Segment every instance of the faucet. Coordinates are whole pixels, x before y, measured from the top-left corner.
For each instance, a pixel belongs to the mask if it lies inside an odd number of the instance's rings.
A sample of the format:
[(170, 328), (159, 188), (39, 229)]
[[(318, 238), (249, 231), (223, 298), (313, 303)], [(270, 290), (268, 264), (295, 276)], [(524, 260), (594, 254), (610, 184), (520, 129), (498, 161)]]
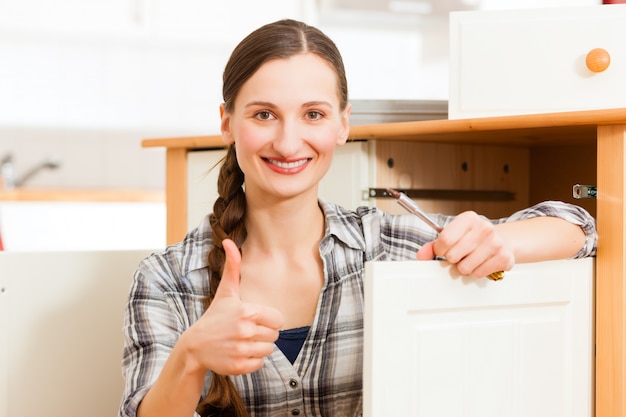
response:
[(56, 169), (60, 167), (60, 163), (58, 160), (48, 157), (33, 167), (17, 180), (15, 176), (15, 171), (13, 163), (13, 159), (11, 154), (6, 154), (0, 162), (0, 178), (4, 188), (9, 189), (25, 185), (23, 184), (43, 169)]
[(0, 160), (0, 188), (12, 189), (15, 185), (15, 175), (12, 154), (8, 153)]

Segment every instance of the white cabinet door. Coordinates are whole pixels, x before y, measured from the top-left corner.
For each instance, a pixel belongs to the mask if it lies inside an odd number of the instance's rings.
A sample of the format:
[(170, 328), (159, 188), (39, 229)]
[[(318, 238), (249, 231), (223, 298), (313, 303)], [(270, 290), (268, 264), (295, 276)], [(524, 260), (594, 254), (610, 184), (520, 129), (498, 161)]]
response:
[(226, 151), (222, 149), (210, 150), (187, 152), (187, 232), (198, 226), (202, 219), (208, 214), (212, 212), (213, 205), (218, 195), (217, 188), (217, 180), (220, 168), (219, 164), (222, 158), (226, 155)]
[(460, 276), (455, 267), (439, 261), (375, 262), (366, 264), (364, 344), (364, 417), (394, 416), (417, 417), (587, 417), (592, 415), (593, 347), (593, 294), (594, 258), (518, 264), (498, 282)]
[[(595, 6), (538, 9), (465, 12), (455, 12), (450, 14), (450, 77), (449, 118), (453, 119), (622, 107), (626, 106), (626, 83), (623, 78), (626, 71), (626, 50), (623, 43), (626, 38), (626, 5), (599, 5)], [(586, 65), (586, 55), (595, 48), (602, 48), (610, 54), (610, 65), (603, 72), (592, 72)]]
[(326, 200), (340, 205), (348, 209), (354, 209), (360, 206), (368, 205), (372, 204), (367, 194), (368, 184), (372, 184), (370, 160), (368, 154), (371, 143), (366, 141), (353, 141), (336, 148), (332, 165), (327, 173), (320, 183), (318, 192), (320, 197)]
[(62, 416), (67, 417), (111, 417), (117, 415), (123, 388), (123, 380), (121, 372), (123, 315), (133, 273), (141, 260), (150, 254), (149, 250), (123, 251), (35, 252), (0, 252), (0, 417)]

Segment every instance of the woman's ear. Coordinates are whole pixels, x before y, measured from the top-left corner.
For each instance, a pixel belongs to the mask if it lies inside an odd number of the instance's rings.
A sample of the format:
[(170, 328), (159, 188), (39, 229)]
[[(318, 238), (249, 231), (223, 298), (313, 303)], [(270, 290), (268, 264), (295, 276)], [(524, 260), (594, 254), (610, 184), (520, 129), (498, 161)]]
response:
[(341, 113), (341, 128), (337, 140), (337, 145), (341, 146), (345, 144), (349, 136), (350, 130), (350, 125), (349, 121), (351, 110), (351, 104), (347, 103), (346, 107)]
[(227, 145), (234, 143), (234, 138), (232, 134), (230, 123), (231, 120), (230, 115), (225, 109), (224, 104), (220, 104), (220, 115), (221, 121), (220, 128), (223, 141)]

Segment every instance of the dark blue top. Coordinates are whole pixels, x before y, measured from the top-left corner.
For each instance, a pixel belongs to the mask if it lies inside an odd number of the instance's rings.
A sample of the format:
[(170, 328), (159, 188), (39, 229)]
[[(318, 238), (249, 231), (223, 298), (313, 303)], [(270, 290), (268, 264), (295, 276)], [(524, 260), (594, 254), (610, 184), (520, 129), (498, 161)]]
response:
[(275, 343), (292, 364), (294, 363), (300, 351), (309, 332), (310, 326), (301, 327), (279, 331), (279, 338)]

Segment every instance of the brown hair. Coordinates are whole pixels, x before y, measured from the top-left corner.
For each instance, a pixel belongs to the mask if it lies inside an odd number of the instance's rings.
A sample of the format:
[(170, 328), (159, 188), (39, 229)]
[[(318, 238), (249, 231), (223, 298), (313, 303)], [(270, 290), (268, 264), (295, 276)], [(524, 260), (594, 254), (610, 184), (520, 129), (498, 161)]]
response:
[[(348, 100), (347, 82), (342, 58), (334, 42), (318, 29), (298, 21), (287, 19), (265, 25), (256, 30), (242, 40), (232, 53), (223, 73), (223, 88), (224, 110), (232, 113), (239, 92), (245, 82), (266, 62), (275, 59), (287, 58), (302, 53), (313, 53), (325, 60), (334, 68), (338, 81), (338, 93), (342, 111), (346, 107)], [(218, 197), (214, 204), (213, 212), (210, 216), (213, 246), (208, 255), (208, 265), (210, 277), (210, 292), (207, 304), (212, 301), (220, 281), (225, 261), (225, 253), (221, 242), (226, 238), (232, 239), (240, 249), (247, 235), (245, 224), (246, 201), (243, 189), (244, 175), (237, 162), (234, 144), (231, 144), (223, 161), (218, 178)], [(234, 385), (228, 376), (213, 374), (212, 382), (207, 395), (198, 407), (198, 411), (202, 416), (247, 417), (248, 413)]]

